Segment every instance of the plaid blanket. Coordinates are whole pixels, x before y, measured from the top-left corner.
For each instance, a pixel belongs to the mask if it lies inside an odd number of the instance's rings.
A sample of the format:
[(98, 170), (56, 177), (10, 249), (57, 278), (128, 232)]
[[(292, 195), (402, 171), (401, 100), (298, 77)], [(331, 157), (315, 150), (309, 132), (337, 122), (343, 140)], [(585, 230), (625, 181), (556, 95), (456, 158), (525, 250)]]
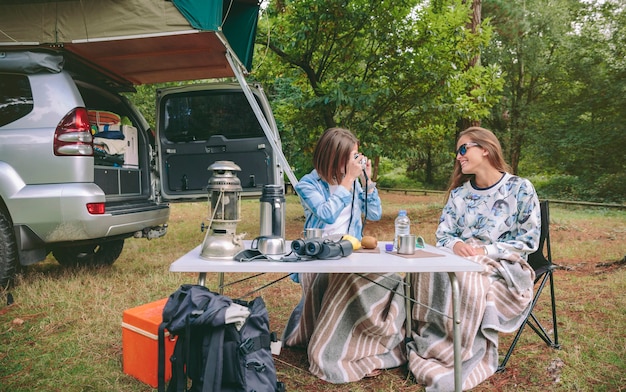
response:
[[(476, 256), (471, 258), (484, 266), (484, 271), (480, 273), (472, 272), (456, 274), (460, 288), (460, 304), (463, 390), (471, 389), (495, 373), (498, 365), (498, 332), (513, 332), (519, 328), (528, 310), (532, 297), (534, 272), (527, 262), (520, 258), (513, 260), (495, 260), (485, 256)], [(426, 391), (454, 391), (453, 321), (432, 310), (437, 310), (448, 315), (452, 315), (452, 295), (448, 273), (428, 274), (415, 274), (411, 277), (413, 296), (419, 303), (428, 304), (432, 309), (417, 305), (412, 308), (412, 340), (407, 346), (409, 368), (419, 383), (426, 385)]]
[(308, 273), (299, 275), (303, 290), (303, 298), (292, 314), (282, 337), (286, 346), (296, 346), (307, 347), (308, 357), (311, 373), (323, 380), (333, 383), (345, 383), (359, 380), (376, 369), (383, 369), (397, 367), (407, 362), (403, 349), (404, 325), (406, 314), (404, 302), (404, 288), (401, 282), (402, 278), (396, 274), (366, 274), (362, 277), (356, 274), (322, 274)]

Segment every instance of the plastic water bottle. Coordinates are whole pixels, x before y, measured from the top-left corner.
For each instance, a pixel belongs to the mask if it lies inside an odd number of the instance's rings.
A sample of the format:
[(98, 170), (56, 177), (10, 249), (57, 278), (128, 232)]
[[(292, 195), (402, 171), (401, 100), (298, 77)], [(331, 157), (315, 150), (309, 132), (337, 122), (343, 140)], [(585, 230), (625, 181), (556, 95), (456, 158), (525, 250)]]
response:
[(400, 210), (394, 224), (395, 230), (393, 249), (396, 250), (398, 249), (398, 235), (410, 234), (410, 220), (407, 214), (406, 210)]

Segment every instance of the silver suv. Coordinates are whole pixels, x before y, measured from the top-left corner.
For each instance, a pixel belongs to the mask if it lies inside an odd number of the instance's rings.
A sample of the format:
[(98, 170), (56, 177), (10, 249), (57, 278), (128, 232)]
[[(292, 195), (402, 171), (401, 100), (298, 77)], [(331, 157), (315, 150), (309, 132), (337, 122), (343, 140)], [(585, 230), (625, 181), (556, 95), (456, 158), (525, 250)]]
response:
[[(144, 118), (120, 92), (128, 88), (65, 53), (50, 51), (0, 51), (0, 286), (9, 285), (18, 267), (44, 260), (50, 252), (63, 265), (89, 264), (110, 265), (120, 256), (126, 237), (158, 238), (166, 234), (169, 215), (168, 201), (206, 200), (207, 168), (214, 160), (232, 160), (242, 167), (241, 177), (245, 195), (259, 195), (264, 184), (282, 183), (282, 170), (240, 87), (235, 84), (213, 84), (204, 89), (193, 86), (160, 92), (159, 121), (165, 129), (153, 133)], [(280, 146), (271, 111), (262, 90), (255, 88), (254, 92), (271, 125)], [(191, 116), (199, 113), (202, 124), (194, 125)]]

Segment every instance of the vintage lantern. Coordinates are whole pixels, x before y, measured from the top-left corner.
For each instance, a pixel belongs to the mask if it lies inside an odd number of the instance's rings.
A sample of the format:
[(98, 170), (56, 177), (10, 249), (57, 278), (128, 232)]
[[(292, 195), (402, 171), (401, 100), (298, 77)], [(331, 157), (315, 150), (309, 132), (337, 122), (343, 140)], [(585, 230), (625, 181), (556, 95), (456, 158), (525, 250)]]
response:
[(236, 235), (236, 227), (240, 219), (240, 205), (242, 188), (241, 183), (235, 172), (241, 171), (240, 167), (231, 161), (216, 161), (206, 169), (214, 172), (209, 180), (207, 188), (209, 200), (209, 226), (201, 250), (200, 257), (207, 259), (232, 259), (234, 255), (243, 249), (242, 235)]

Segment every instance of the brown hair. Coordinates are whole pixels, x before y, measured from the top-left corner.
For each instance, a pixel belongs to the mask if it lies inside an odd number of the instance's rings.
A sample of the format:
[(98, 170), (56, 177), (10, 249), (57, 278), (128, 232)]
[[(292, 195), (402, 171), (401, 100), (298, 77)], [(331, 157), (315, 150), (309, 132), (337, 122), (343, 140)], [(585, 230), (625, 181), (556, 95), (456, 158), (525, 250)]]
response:
[(356, 136), (346, 129), (340, 128), (329, 128), (321, 136), (315, 148), (313, 158), (313, 163), (314, 167), (322, 179), (329, 183), (339, 183), (345, 174), (348, 160), (354, 145), (358, 143)]
[[(501, 172), (510, 172), (512, 168), (504, 161), (501, 145), (495, 134), (489, 130), (479, 127), (469, 127), (460, 133), (458, 137), (459, 139), (464, 136), (468, 136), (472, 141), (480, 145), (480, 147), (489, 152), (487, 158), (491, 166)], [(474, 174), (466, 174), (462, 173), (460, 163), (455, 157), (454, 169), (450, 179), (448, 190), (448, 197), (452, 190), (474, 177)]]

